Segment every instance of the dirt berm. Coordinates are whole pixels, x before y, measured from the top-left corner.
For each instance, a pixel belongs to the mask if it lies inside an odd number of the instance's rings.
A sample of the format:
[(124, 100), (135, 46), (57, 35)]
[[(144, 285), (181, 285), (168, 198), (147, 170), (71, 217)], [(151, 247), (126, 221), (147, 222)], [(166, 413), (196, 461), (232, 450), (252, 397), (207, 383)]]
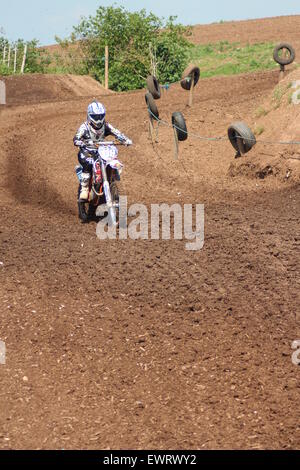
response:
[[(264, 179), (271, 176), (276, 177), (283, 181), (289, 180), (295, 182), (300, 182), (300, 98), (300, 71), (297, 69), (287, 75), (262, 101), (249, 118), (248, 124), (250, 124), (257, 138), (257, 144), (247, 155), (235, 161), (230, 167), (229, 174), (233, 176), (241, 175)], [(297, 142), (293, 145), (284, 142)]]
[(55, 75), (35, 74), (29, 75), (25, 74), (24, 76), (17, 75), (17, 76), (2, 77), (1, 79), (6, 83), (7, 105), (17, 105), (68, 100), (78, 97), (92, 96), (99, 97), (114, 93), (106, 89), (90, 76), (62, 75)]

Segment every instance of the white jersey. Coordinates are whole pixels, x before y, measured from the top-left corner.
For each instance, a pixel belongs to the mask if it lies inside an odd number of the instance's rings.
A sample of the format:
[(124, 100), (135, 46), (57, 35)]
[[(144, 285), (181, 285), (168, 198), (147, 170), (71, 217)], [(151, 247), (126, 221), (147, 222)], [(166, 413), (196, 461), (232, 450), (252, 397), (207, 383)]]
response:
[(91, 146), (92, 143), (98, 143), (105, 140), (106, 136), (112, 135), (116, 137), (120, 142), (125, 142), (130, 140), (117, 129), (110, 124), (106, 122), (101, 129), (96, 131), (87, 121), (81, 125), (73, 139), (74, 145), (80, 148), (83, 154), (88, 155), (87, 147)]

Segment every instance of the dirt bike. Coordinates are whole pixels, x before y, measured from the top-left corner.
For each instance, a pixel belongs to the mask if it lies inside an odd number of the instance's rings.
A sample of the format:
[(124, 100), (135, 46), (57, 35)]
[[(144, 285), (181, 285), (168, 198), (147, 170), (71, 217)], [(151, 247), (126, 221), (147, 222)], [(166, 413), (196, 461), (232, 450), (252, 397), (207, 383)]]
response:
[(99, 206), (104, 207), (109, 216), (110, 223), (117, 226), (119, 215), (119, 191), (120, 177), (123, 169), (123, 165), (118, 158), (118, 150), (116, 145), (126, 145), (119, 141), (104, 141), (99, 143), (94, 143), (88, 146), (86, 150), (93, 150), (97, 149), (97, 156), (93, 157), (93, 166), (92, 175), (90, 179), (89, 194), (88, 199), (85, 203), (79, 200), (79, 196), (81, 189), (81, 177), (83, 170), (82, 165), (76, 165), (75, 170), (79, 181), (78, 196), (78, 210), (79, 218), (85, 223), (89, 222), (97, 217), (97, 210)]

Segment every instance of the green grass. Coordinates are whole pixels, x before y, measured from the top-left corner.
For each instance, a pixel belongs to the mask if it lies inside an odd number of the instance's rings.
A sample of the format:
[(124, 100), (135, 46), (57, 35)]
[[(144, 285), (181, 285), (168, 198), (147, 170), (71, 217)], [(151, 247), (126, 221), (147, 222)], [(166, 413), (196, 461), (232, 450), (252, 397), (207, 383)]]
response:
[(282, 98), (284, 95), (286, 91), (284, 88), (279, 85), (274, 89), (274, 91), (272, 96), (273, 98), (273, 100), (280, 103)]
[(264, 126), (257, 126), (254, 132), (256, 136), (260, 136), (265, 130)]
[(230, 43), (226, 40), (215, 44), (197, 45), (190, 49), (189, 56), (189, 61), (199, 66), (201, 70), (201, 76), (204, 78), (221, 75), (233, 75), (243, 73), (275, 69), (279, 67), (275, 62), (273, 58), (273, 52), (275, 45), (272, 43), (259, 43), (251, 45), (247, 45), (243, 46), (238, 43)]
[(267, 115), (268, 113), (268, 112), (264, 107), (260, 106), (256, 111), (256, 113), (255, 113), (257, 118), (259, 118)]
[(12, 74), (11, 70), (9, 70), (7, 66), (3, 64), (0, 64), (0, 76), (5, 76), (10, 74), (11, 72)]
[[(283, 98), (289, 90), (291, 88), (290, 83), (286, 85), (282, 85), (280, 82), (280, 84), (276, 86), (273, 92), (272, 97), (273, 101), (275, 104), (274, 109), (278, 109), (280, 106)], [(288, 97), (288, 101), (289, 103), (289, 99)]]

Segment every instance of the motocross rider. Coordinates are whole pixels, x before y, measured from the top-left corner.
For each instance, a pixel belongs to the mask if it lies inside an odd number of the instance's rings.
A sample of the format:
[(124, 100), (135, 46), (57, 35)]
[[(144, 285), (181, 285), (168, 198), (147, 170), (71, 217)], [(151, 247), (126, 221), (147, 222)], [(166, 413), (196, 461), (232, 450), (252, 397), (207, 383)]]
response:
[(97, 149), (93, 148), (93, 144), (98, 143), (105, 140), (105, 137), (112, 135), (125, 145), (131, 145), (132, 141), (105, 120), (106, 110), (102, 103), (95, 101), (88, 106), (87, 115), (87, 121), (82, 124), (78, 130), (73, 140), (75, 146), (79, 147), (78, 160), (83, 169), (81, 180), (81, 188), (79, 197), (79, 201), (85, 202), (88, 198), (89, 190), (89, 186), (93, 165), (93, 157), (97, 155)]

